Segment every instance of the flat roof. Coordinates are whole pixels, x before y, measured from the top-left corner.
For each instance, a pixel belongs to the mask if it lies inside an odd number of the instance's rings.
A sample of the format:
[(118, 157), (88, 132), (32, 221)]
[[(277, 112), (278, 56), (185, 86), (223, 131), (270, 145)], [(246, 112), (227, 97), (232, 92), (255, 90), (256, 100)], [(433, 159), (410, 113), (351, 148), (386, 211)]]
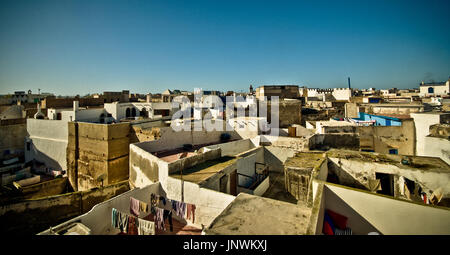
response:
[(204, 231), (206, 234), (215, 235), (305, 235), (310, 222), (311, 209), (303, 205), (298, 205), (267, 198), (251, 195), (244, 193), (240, 193)]
[(323, 153), (321, 152), (301, 152), (299, 153), (298, 153), (293, 157), (287, 159), (284, 165), (286, 167), (307, 168), (314, 168), (324, 157)]
[[(182, 179), (185, 181), (196, 183), (198, 184), (208, 179), (213, 176), (219, 172), (223, 169), (236, 162), (238, 158), (234, 157), (225, 156), (217, 159), (205, 161), (205, 162), (198, 164), (193, 167), (186, 169), (182, 169)], [(176, 171), (178, 172), (171, 173), (170, 176), (176, 178), (181, 179), (181, 171)]]
[(422, 171), (424, 170), (437, 172), (450, 173), (450, 168), (448, 164), (440, 158), (436, 157), (412, 156), (407, 156), (410, 160), (410, 164), (406, 165), (402, 164), (402, 160), (405, 156), (401, 155), (389, 154), (385, 154), (369, 152), (352, 151), (348, 150), (341, 150), (333, 149), (325, 153), (330, 158), (343, 158), (349, 160), (358, 160), (360, 161), (395, 165), (402, 168), (407, 168), (413, 170), (418, 170)]

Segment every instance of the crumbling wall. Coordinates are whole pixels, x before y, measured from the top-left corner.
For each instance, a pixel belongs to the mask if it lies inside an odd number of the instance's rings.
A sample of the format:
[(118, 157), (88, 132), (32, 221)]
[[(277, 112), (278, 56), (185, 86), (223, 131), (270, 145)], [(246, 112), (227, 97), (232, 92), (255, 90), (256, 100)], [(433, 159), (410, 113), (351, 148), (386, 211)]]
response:
[(57, 224), (84, 213), (92, 208), (96, 203), (101, 202), (129, 190), (128, 180), (116, 184), (94, 190), (90, 190), (86, 191), (69, 193), (32, 200), (27, 200), (11, 204), (0, 206), (0, 233), (11, 235), (30, 235), (35, 234)]
[(15, 154), (19, 156), (24, 156), (24, 150), (25, 138), (27, 134), (26, 125), (26, 119), (18, 119), (20, 122), (16, 124), (15, 123), (10, 125), (6, 124), (11, 120), (2, 121), (0, 128), (0, 160), (6, 159), (10, 156)]
[(416, 141), (414, 123), (412, 120), (403, 120), (401, 126), (362, 126), (358, 128), (359, 132), (360, 140), (360, 145), (361, 149), (373, 150), (373, 151), (378, 153), (389, 154), (389, 149), (398, 149), (398, 154), (405, 155), (415, 155), (415, 149)]
[(133, 187), (143, 187), (160, 181), (160, 175), (162, 180), (164, 178), (163, 173), (167, 179), (168, 173), (168, 163), (161, 160), (157, 157), (146, 151), (139, 146), (142, 144), (130, 144), (129, 167), (129, 175), (130, 185)]
[(360, 142), (360, 138), (358, 134), (354, 134), (350, 133), (351, 134), (315, 134), (309, 138), (309, 150), (327, 150), (331, 148), (338, 148), (342, 149), (343, 148), (353, 150), (359, 150)]
[(286, 128), (293, 124), (301, 124), (302, 118), (302, 105), (301, 101), (297, 100), (280, 100), (276, 106), (272, 101), (267, 101), (267, 118), (268, 122), (272, 125), (271, 118), (271, 112), (272, 107), (278, 107), (278, 116), (279, 120), (278, 127), (281, 128)]

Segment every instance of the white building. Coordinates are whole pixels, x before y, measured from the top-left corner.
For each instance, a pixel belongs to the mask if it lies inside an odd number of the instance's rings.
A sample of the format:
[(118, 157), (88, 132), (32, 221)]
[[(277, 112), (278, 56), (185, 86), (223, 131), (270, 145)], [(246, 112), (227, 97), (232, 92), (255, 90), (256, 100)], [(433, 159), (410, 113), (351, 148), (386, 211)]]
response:
[(420, 85), (420, 94), (418, 94), (422, 97), (437, 96), (442, 96), (449, 95), (450, 93), (450, 79), (445, 82), (431, 83), (426, 83), (422, 82)]
[(154, 119), (155, 118), (159, 118), (173, 115), (172, 103), (167, 102), (165, 103), (157, 103), (153, 102), (149, 103), (139, 102), (121, 103), (115, 102), (113, 103), (105, 103), (104, 108), (114, 121), (118, 122), (122, 119), (129, 118), (141, 117)]
[(47, 116), (49, 120), (62, 120), (66, 122), (75, 121), (79, 121), (97, 123), (109, 123), (113, 120), (108, 115), (107, 111), (103, 108), (79, 108), (79, 101), (73, 101), (73, 108), (57, 109), (51, 108), (47, 110)]

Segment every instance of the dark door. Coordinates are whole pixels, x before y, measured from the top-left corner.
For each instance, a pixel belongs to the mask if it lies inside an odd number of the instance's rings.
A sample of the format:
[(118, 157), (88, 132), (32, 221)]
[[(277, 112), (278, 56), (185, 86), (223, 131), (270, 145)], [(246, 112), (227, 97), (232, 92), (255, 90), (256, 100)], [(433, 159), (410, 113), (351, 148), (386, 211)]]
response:
[(233, 171), (230, 175), (230, 194), (234, 196), (238, 195), (237, 194), (237, 170)]

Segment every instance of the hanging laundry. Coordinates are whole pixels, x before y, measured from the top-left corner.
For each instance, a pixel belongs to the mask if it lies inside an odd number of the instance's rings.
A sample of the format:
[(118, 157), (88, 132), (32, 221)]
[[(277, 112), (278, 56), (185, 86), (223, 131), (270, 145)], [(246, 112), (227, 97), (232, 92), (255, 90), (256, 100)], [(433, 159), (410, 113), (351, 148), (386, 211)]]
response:
[(137, 235), (138, 233), (138, 227), (139, 221), (138, 223), (138, 218), (130, 216), (128, 218), (128, 229), (127, 233), (130, 235)]
[(178, 204), (176, 200), (170, 200), (172, 206), (172, 210), (176, 211), (177, 209), (177, 204)]
[(335, 235), (352, 235), (352, 230), (349, 228), (342, 229), (336, 228), (335, 231)]
[(126, 214), (119, 211), (114, 208), (112, 210), (112, 227), (119, 229), (120, 229), (121, 232), (126, 233), (127, 233), (128, 228), (128, 224), (129, 216)]
[(138, 221), (138, 235), (155, 235), (155, 224), (154, 222), (141, 219), (137, 219)]
[(173, 232), (172, 216), (172, 211), (170, 210), (164, 210), (163, 219), (165, 223), (166, 218), (168, 218), (170, 229), (171, 232)]
[(161, 230), (165, 230), (164, 215), (164, 209), (158, 208), (159, 207), (154, 207), (155, 211), (155, 220), (156, 228), (160, 229)]
[(156, 195), (152, 193), (151, 196), (151, 207), (157, 207), (157, 201), (158, 203)]
[(140, 212), (140, 201), (136, 199), (135, 199), (132, 197), (130, 197), (130, 213), (134, 216), (138, 217), (140, 213), (139, 210)]
[(176, 207), (175, 212), (177, 216), (182, 218), (183, 219), (185, 218), (186, 204), (186, 203), (178, 201), (176, 201)]
[(118, 228), (118, 211), (114, 208), (112, 208), (112, 227), (114, 228)]
[(193, 220), (192, 221), (193, 224), (195, 220), (195, 212), (196, 206), (193, 204), (187, 204), (187, 219)]
[(148, 204), (144, 202), (140, 201), (139, 202), (139, 211), (142, 212), (147, 213), (148, 211)]
[(164, 206), (166, 205), (166, 201), (165, 197), (161, 196), (159, 196), (159, 201), (162, 201)]

